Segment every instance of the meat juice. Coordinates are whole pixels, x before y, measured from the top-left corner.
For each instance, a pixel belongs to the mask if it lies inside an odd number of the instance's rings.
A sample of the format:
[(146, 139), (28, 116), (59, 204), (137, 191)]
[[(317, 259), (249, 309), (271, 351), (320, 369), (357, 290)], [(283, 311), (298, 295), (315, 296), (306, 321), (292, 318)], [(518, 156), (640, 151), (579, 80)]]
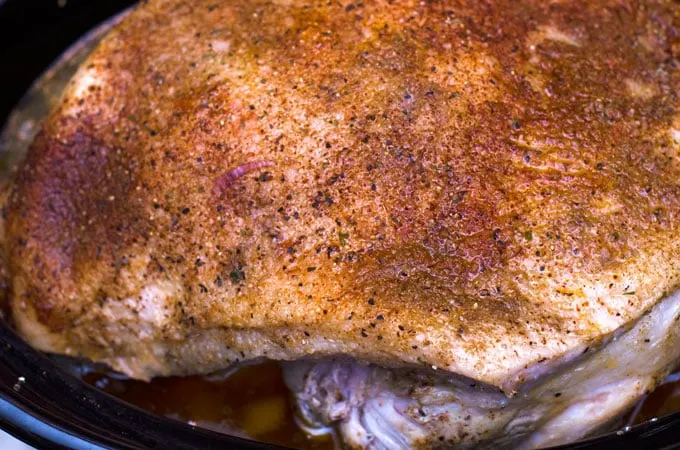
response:
[[(85, 381), (127, 402), (149, 411), (218, 431), (242, 436), (273, 444), (307, 450), (328, 450), (336, 448), (331, 435), (309, 436), (295, 417), (294, 402), (284, 383), (281, 369), (275, 361), (241, 367), (226, 377), (202, 377), (198, 376), (159, 378), (149, 382), (121, 379), (98, 373), (91, 373), (84, 376)], [(672, 375), (652, 393), (643, 399), (623, 417), (618, 426), (633, 426), (680, 410), (680, 372)]]

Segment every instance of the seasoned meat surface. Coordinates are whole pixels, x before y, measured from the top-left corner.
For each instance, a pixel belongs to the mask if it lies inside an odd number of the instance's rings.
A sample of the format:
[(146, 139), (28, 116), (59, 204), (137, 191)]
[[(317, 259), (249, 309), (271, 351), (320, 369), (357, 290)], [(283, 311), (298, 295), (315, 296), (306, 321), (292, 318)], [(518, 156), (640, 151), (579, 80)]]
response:
[(657, 304), (630, 329), (616, 334), (606, 345), (593, 349), (535, 382), (525, 384), (517, 395), (509, 398), (497, 389), (441, 371), (434, 372), (421, 369), (387, 369), (341, 357), (330, 357), (317, 360), (284, 362), (286, 381), (295, 394), (300, 415), (311, 427), (334, 427), (349, 448), (376, 450), (441, 449), (461, 448), (522, 450), (551, 447), (576, 441), (613, 423), (621, 423), (620, 417), (630, 410), (633, 404), (657, 385), (680, 359), (680, 292), (676, 292)]
[(610, 332), (628, 326), (678, 285), (680, 192), (679, 7), (673, 1), (412, 1), (328, 2), (294, 0), (146, 1), (108, 35), (78, 72), (57, 108), (47, 118), (17, 176), (6, 209), (5, 251), (11, 276), (12, 309), (19, 331), (40, 349), (100, 360), (133, 377), (209, 372), (243, 360), (258, 358), (286, 359), (341, 354), (386, 366), (433, 367), (514, 391), (523, 382), (601, 342)]

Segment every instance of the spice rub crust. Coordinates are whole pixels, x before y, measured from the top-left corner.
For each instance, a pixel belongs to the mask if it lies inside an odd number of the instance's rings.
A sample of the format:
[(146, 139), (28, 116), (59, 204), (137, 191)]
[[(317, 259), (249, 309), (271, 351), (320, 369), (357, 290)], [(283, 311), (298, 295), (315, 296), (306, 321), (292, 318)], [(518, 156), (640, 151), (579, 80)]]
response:
[(521, 383), (527, 368), (547, 360), (573, 355), (639, 316), (679, 284), (680, 149), (678, 5), (671, 1), (326, 2), (234, 0), (228, 2), (152, 0), (141, 5), (107, 36), (76, 75), (59, 106), (48, 117), (16, 179), (6, 210), (6, 248), (14, 318), (26, 339), (40, 348), (104, 361), (134, 377), (213, 371), (238, 360), (260, 357), (291, 359), (309, 355), (344, 353), (390, 366), (418, 364), (434, 366), (497, 385)]

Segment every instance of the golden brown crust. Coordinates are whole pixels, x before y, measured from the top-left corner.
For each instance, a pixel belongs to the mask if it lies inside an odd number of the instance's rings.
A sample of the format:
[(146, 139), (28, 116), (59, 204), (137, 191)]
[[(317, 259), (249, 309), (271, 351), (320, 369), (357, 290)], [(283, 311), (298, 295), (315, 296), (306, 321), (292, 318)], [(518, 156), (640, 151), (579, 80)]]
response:
[[(132, 376), (216, 368), (232, 357), (206, 347), (204, 367), (169, 360), (170, 348), (196, 333), (263, 333), (277, 357), (340, 351), (390, 364), (415, 363), (434, 365), (499, 385), (532, 364), (579, 349), (636, 318), (678, 283), (677, 217), (680, 212), (680, 117), (678, 113), (678, 6), (670, 1), (319, 2), (234, 0), (229, 2), (153, 0), (141, 6), (106, 38), (80, 71), (58, 109), (51, 114), (20, 172), (9, 204), (7, 249), (12, 276), (15, 315), (35, 311), (47, 334), (59, 333), (68, 343), (50, 350), (84, 354), (95, 359), (138, 358), (140, 367), (126, 369)], [(153, 370), (137, 352), (135, 318), (120, 319), (120, 309), (144, 316), (149, 327), (142, 339), (161, 361)], [(226, 346), (250, 358), (264, 351), (231, 337)], [(146, 316), (133, 303), (146, 302)]]

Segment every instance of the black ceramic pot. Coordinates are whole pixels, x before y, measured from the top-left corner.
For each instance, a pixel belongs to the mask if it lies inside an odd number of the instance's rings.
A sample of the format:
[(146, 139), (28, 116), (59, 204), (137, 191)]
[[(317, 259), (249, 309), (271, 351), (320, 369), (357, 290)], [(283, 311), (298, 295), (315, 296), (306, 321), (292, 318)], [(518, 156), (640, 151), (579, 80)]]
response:
[[(221, 448), (230, 449), (273, 449), (277, 447), (196, 428), (181, 422), (148, 413), (87, 385), (55, 364), (53, 360), (24, 344), (9, 327), (0, 321), (0, 427), (20, 439), (38, 448), (195, 449)], [(5, 122), (10, 112), (33, 82), (61, 54), (89, 30), (134, 3), (130, 0), (0, 0), (0, 126)], [(675, 414), (617, 433), (563, 447), (567, 449), (671, 449), (680, 448), (680, 414)]]

